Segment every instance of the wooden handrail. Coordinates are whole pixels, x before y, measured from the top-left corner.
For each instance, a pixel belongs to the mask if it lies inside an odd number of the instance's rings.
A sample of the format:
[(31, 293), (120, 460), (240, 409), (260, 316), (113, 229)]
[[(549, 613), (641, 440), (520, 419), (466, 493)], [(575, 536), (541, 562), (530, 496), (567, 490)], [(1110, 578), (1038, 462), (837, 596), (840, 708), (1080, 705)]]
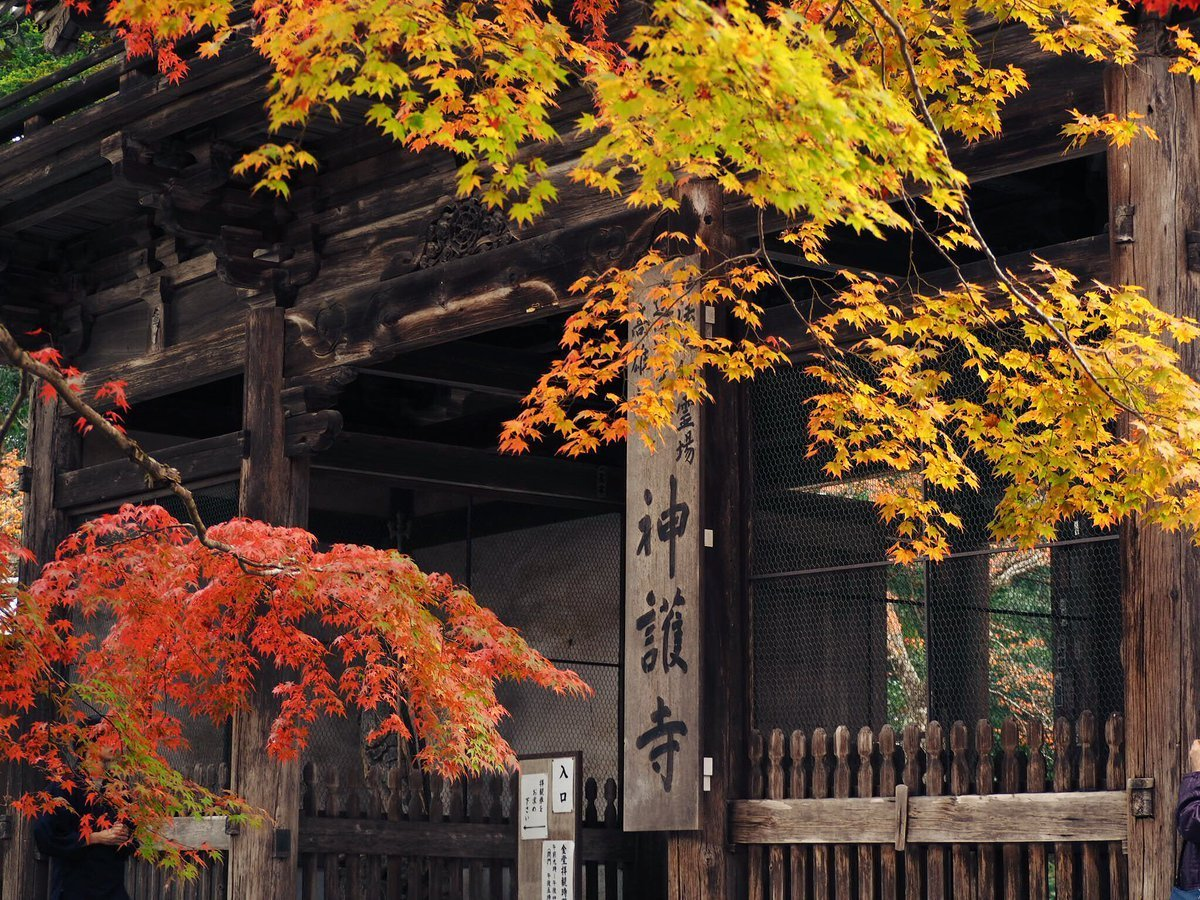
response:
[[(1096, 842), (1123, 841), (1127, 836), (1128, 801), (1126, 791), (1093, 791), (1087, 792), (907, 797), (906, 844)], [(897, 801), (895, 797), (838, 799), (742, 800), (730, 803), (731, 841), (743, 844), (894, 844), (897, 840)]]

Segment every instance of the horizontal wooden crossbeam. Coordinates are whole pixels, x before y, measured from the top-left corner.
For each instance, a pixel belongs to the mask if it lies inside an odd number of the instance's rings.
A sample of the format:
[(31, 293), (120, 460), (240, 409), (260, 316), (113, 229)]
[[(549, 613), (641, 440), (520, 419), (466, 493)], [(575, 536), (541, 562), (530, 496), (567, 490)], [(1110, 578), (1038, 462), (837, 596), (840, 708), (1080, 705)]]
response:
[(925, 796), (908, 798), (905, 827), (896, 798), (793, 799), (789, 800), (741, 800), (730, 803), (731, 835), (736, 844), (897, 844), (1093, 842), (1119, 842), (1127, 837), (1128, 798), (1124, 790), (1070, 793), (998, 794), (983, 796)]
[(436, 486), (511, 499), (544, 502), (585, 503), (618, 508), (624, 491), (623, 472), (619, 469), (564, 459), (527, 456), (504, 456), (493, 451), (375, 435), (343, 433), (330, 449), (313, 456), (312, 469), (357, 474), (379, 478), (397, 486)]
[[(517, 848), (515, 826), (506, 824), (440, 823), (311, 817), (300, 819), (300, 853), (334, 853), (431, 856), (455, 859), (514, 859)], [(626, 834), (616, 829), (584, 828), (579, 833), (581, 860), (587, 862), (616, 862), (631, 859)]]

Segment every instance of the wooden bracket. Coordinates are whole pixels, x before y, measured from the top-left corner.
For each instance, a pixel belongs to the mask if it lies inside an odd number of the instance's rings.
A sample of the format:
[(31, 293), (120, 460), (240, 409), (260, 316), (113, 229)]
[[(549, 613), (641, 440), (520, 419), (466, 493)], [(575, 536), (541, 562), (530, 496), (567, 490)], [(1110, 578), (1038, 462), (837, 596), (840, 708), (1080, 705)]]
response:
[(908, 802), (909, 787), (905, 784), (897, 784), (895, 790), (896, 812), (896, 829), (895, 850), (901, 852), (905, 851), (907, 842), (908, 822), (909, 815)]
[(1154, 793), (1155, 779), (1151, 777), (1134, 777), (1127, 780), (1127, 790), (1130, 812), (1134, 818), (1153, 818), (1155, 814)]

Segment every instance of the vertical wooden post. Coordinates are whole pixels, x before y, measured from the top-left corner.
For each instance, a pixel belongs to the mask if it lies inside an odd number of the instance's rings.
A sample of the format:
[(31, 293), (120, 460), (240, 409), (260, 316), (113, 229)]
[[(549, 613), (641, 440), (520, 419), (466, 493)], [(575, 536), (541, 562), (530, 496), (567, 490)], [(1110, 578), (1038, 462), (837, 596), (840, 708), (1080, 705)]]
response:
[[(701, 832), (673, 832), (668, 839), (667, 900), (720, 900), (737, 895), (744, 880), (745, 855), (732, 853), (727, 834), (727, 802), (745, 791), (741, 755), (750, 730), (745, 636), (747, 621), (743, 564), (745, 521), (741, 508), (744, 455), (741, 448), (744, 396), (741, 387), (716, 379), (709, 386), (714, 399), (701, 422), (701, 524), (712, 537), (701, 552), (702, 628), (701, 724), (703, 755), (714, 760), (710, 791), (701, 794)], [(725, 229), (723, 195), (717, 183), (697, 180), (684, 187), (684, 210), (695, 214), (697, 232), (709, 250), (700, 258), (702, 270), (716, 265), (732, 244)], [(723, 312), (718, 310), (712, 326), (718, 333), (727, 326)], [(702, 316), (700, 328), (709, 328)]]
[[(58, 404), (41, 402), (36, 384), (32, 392), (26, 458), (29, 474), (28, 490), (23, 503), (23, 544), (36, 556), (37, 564), (21, 564), (19, 575), (21, 583), (28, 584), (37, 578), (42, 563), (52, 558), (58, 544), (69, 534), (70, 518), (53, 504), (56, 473), (76, 468), (79, 464), (80, 442), (71, 419), (58, 415)], [(47, 892), (47, 862), (35, 860), (31, 821), (9, 809), (11, 836), (4, 844), (3, 882), (0, 886), (0, 897), (42, 900)], [(11, 764), (6, 766), (4, 790), (9, 797), (17, 797), (29, 790), (38, 788), (40, 779), (28, 768)], [(45, 715), (45, 710), (33, 710), (31, 716)]]
[[(1200, 554), (1185, 533), (1169, 534), (1134, 520), (1122, 528), (1123, 658), (1126, 682), (1127, 776), (1154, 778), (1154, 816), (1131, 819), (1128, 846), (1130, 897), (1164, 897), (1170, 895), (1178, 848), (1173, 812), (1190, 739), (1200, 736)], [(1188, 233), (1200, 226), (1200, 90), (1187, 76), (1169, 74), (1170, 59), (1161, 52), (1162, 23), (1151, 21), (1139, 41), (1147, 49), (1131, 67), (1111, 70), (1106, 80), (1107, 108), (1121, 118), (1135, 112), (1158, 134), (1159, 141), (1142, 140), (1109, 151), (1109, 194), (1114, 284), (1139, 284), (1158, 307), (1176, 315), (1200, 315), (1200, 274), (1188, 268)], [(1193, 376), (1200, 375), (1200, 353), (1194, 345), (1182, 349), (1181, 366)]]
[[(229, 893), (240, 900), (278, 900), (297, 897), (297, 856), (300, 797), (300, 763), (281, 763), (266, 756), (264, 749), (277, 710), (272, 691), (280, 676), (265, 663), (256, 676), (252, 709), (235, 719), (232, 742), (233, 790), (274, 819), (260, 828), (247, 828), (234, 839), (230, 856)], [(282, 308), (253, 308), (247, 318), (243, 422), (250, 448), (241, 468), (240, 514), (279, 525), (304, 525), (306, 520), (308, 477), (307, 459), (291, 460), (285, 454), (285, 423), (281, 398), (285, 333)]]

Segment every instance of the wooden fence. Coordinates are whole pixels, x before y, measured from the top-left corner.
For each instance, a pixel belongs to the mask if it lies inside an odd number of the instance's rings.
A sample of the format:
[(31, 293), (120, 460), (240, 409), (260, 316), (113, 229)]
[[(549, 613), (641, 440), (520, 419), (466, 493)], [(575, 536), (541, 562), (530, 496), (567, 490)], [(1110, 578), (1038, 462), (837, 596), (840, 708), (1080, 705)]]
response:
[[(308, 765), (303, 770), (303, 802), (299, 838), (301, 897), (309, 900), (513, 900), (516, 830), (509, 817), (516, 781), (502, 776), (468, 781), (447, 781), (416, 770), (385, 770), (369, 782), (358, 771)], [(617, 900), (632, 857), (632, 845), (620, 829), (616, 781), (610, 778), (601, 787), (590, 777), (584, 786), (583, 830), (579, 839), (583, 873), (581, 900)], [(188, 883), (171, 878), (144, 862), (131, 866), (129, 889), (133, 900), (227, 900), (227, 865), (221, 858)], [(195, 777), (208, 786), (223, 786), (227, 777), (226, 766), (197, 768)], [(204, 829), (215, 832), (220, 822), (205, 822)], [(212, 847), (218, 844), (210, 834), (203, 841)]]
[(1123, 722), (1119, 714), (1108, 718), (1101, 735), (1096, 718), (1086, 711), (1075, 724), (1060, 718), (1049, 735), (1039, 722), (1005, 721), (997, 736), (987, 721), (972, 730), (958, 722), (947, 731), (934, 721), (924, 731), (911, 724), (898, 734), (888, 725), (876, 735), (866, 727), (853, 738), (848, 730), (753, 734), (749, 749), (750, 799), (731, 804), (731, 826), (734, 842), (748, 844), (749, 900), (874, 900), (880, 898), (979, 900), (1119, 899), (1127, 896), (1127, 868), (1122, 845), (1128, 806), (1123, 756)]
[[(514, 896), (515, 827), (508, 819), (516, 782), (502, 776), (469, 781), (449, 781), (415, 770), (387, 770), (370, 786), (356, 773), (309, 767), (305, 767), (300, 842), (303, 900), (511, 900)], [(615, 900), (632, 854), (620, 827), (616, 783), (610, 778), (601, 787), (591, 778), (585, 782), (583, 820), (579, 851), (583, 862), (582, 900)]]

